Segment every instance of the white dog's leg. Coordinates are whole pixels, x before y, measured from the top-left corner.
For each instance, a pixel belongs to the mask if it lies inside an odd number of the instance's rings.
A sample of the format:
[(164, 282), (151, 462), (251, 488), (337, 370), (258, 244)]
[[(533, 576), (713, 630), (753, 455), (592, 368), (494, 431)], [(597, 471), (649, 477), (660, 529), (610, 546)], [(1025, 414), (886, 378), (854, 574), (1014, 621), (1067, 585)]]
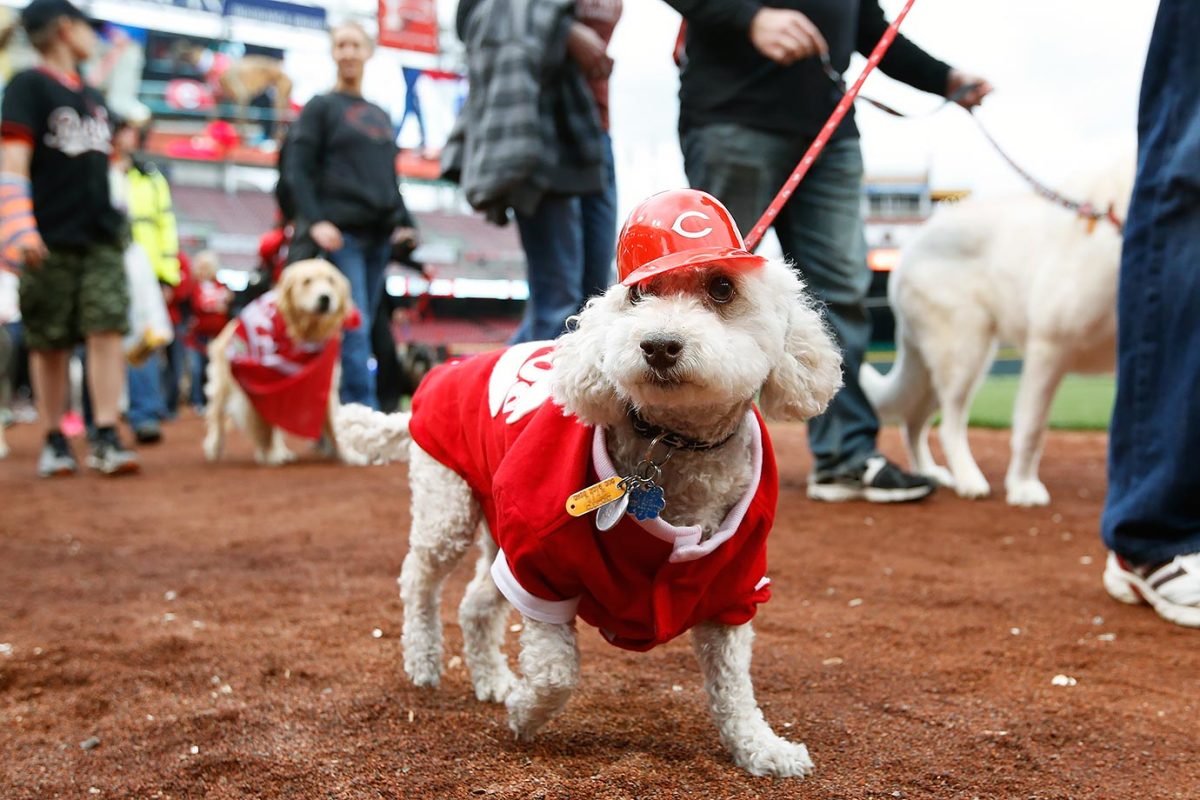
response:
[(934, 380), (942, 413), (939, 435), (958, 496), (969, 498), (982, 498), (990, 494), (990, 486), (971, 453), (968, 436), (968, 425), (971, 402), (976, 388), (990, 362), (988, 352), (995, 344), (981, 336), (972, 336), (964, 324), (962, 338), (952, 346), (943, 344), (943, 351), (933, 363)]
[(270, 445), (266, 455), (265, 463), (272, 466), (276, 466), (286, 464), (295, 461), (296, 456), (286, 445), (282, 431), (277, 428), (272, 428), (270, 436)]
[(519, 741), (530, 741), (548, 721), (562, 710), (579, 681), (579, 654), (574, 623), (556, 624), (540, 622), (524, 617), (519, 660), (522, 677), (506, 698), (510, 726)]
[(936, 463), (929, 444), (929, 435), (932, 425), (932, 419), (937, 410), (936, 395), (930, 386), (923, 402), (914, 404), (901, 426), (906, 449), (911, 465), (917, 473), (933, 479), (943, 486), (954, 488), (953, 474)]
[(702, 668), (711, 711), (718, 728), (720, 739), (737, 764), (754, 775), (782, 777), (802, 777), (811, 773), (814, 767), (805, 745), (790, 742), (776, 735), (765, 720), (755, 700), (750, 670), (754, 633), (749, 623), (738, 626), (704, 623), (693, 628), (693, 647)]
[(439, 610), (441, 590), (444, 579), (469, 548), (480, 520), (481, 512), (468, 484), (459, 476), (413, 444), (409, 479), (412, 491), (412, 526), (409, 539), (409, 552), (404, 560), (399, 582), (404, 611), (402, 642), (405, 671), (417, 686), (436, 686), (440, 680), (442, 664), (442, 628)]
[(9, 455), (10, 451), (5, 438), (4, 427), (4, 423), (0, 420), (0, 459), (6, 458)]
[(490, 568), (499, 550), (485, 524), (480, 541), (480, 556), (477, 562), (475, 576), (468, 586), (459, 608), (459, 619), (463, 637), (465, 659), (470, 672), (477, 699), (487, 702), (503, 702), (516, 682), (502, 649), (508, 612), (510, 607), (491, 577)]
[(1011, 444), (1012, 454), (1005, 482), (1008, 504), (1016, 506), (1043, 506), (1049, 504), (1050, 494), (1037, 476), (1050, 406), (1063, 375), (1060, 347), (1048, 342), (1034, 342), (1026, 348), (1020, 382), (1014, 410)]
[(230, 385), (231, 377), (218, 375), (211, 361), (208, 372), (207, 405), (205, 413), (206, 423), (206, 433), (203, 445), (204, 454), (208, 461), (217, 461), (223, 457), (227, 423), (226, 419), (232, 386)]

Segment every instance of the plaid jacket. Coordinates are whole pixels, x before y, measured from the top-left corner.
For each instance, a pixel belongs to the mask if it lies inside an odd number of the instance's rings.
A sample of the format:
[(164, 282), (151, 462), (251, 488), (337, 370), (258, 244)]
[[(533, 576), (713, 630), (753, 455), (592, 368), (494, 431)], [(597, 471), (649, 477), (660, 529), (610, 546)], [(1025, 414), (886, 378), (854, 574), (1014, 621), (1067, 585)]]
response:
[(523, 214), (532, 214), (545, 193), (584, 194), (602, 191), (604, 181), (602, 135), (599, 113), (583, 75), (567, 55), (566, 41), (574, 10), (574, 0), (462, 0), (458, 12), (458, 34), (467, 46), (470, 91), (442, 157), (443, 176), (460, 183), (470, 204), (502, 225), (510, 207)]

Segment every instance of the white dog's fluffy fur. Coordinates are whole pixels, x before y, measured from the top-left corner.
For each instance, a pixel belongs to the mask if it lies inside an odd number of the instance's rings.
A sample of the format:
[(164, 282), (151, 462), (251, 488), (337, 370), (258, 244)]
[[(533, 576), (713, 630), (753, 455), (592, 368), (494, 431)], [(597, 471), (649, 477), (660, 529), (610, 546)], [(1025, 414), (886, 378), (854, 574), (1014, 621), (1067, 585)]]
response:
[[(622, 285), (589, 302), (571, 330), (557, 341), (552, 382), (554, 401), (586, 423), (607, 426), (610, 454), (619, 474), (630, 474), (646, 450), (646, 442), (633, 431), (625, 410), (633, 404), (648, 421), (698, 439), (713, 441), (734, 433), (728, 444), (707, 452), (677, 452), (665, 467), (661, 483), (670, 499), (663, 517), (673, 525), (701, 525), (707, 538), (747, 488), (752, 476), (750, 430), (742, 423), (753, 397), (759, 393), (762, 412), (777, 419), (804, 420), (821, 412), (841, 384), (841, 357), (793, 271), (781, 262), (770, 262), (762, 269), (728, 273), (737, 287), (734, 299), (724, 306), (710, 302), (705, 289), (719, 268), (660, 275), (637, 301)], [(405, 446), (411, 448), (412, 532), (399, 583), (404, 607), (404, 669), (418, 686), (437, 686), (442, 670), (442, 638), (439, 603), (443, 579), (469, 548), (482, 519), (481, 507), (462, 478), (398, 435), (408, 419), (347, 406), (341, 410), (338, 422), (342, 446), (370, 462), (400, 457)], [(498, 550), (490, 534), (483, 534), (475, 573), (459, 608), (465, 655), (478, 699), (506, 703), (513, 732), (526, 741), (563, 708), (580, 679), (575, 624), (548, 624), (524, 618), (519, 663), (523, 678), (516, 680), (501, 650), (508, 606), (488, 572)], [(737, 764), (759, 775), (803, 776), (813, 769), (806, 748), (776, 736), (755, 701), (750, 675), (751, 624), (733, 626), (705, 623), (693, 629), (693, 642), (721, 739)], [(677, 367), (658, 374), (649, 367), (639, 344), (648, 337), (665, 335), (678, 339), (684, 345)]]
[[(1120, 232), (1105, 219), (1089, 230), (1089, 223), (1071, 212), (1032, 194), (1006, 199), (967, 201), (939, 211), (904, 251), (889, 286), (889, 299), (897, 320), (897, 364), (885, 377), (866, 364), (859, 379), (883, 420), (900, 422), (912, 467), (971, 499), (989, 495), (990, 486), (971, 455), (966, 432), (972, 396), (985, 376), (999, 344), (1015, 345), (1023, 351), (1024, 363), (1014, 411), (1011, 459), (1005, 483), (1009, 505), (1045, 506), (1051, 498), (1037, 475), (1049, 408), (1062, 376), (1068, 372), (1110, 372), (1115, 364), (1116, 290), (1121, 244)], [(1102, 211), (1112, 204), (1120, 219), (1125, 218), (1133, 177), (1132, 163), (1123, 162), (1097, 173), (1080, 176), (1063, 187), (1067, 195), (1087, 199)], [(936, 464), (929, 448), (928, 435), (934, 413), (943, 412), (939, 432), (949, 471)]]
[[(215, 462), (223, 455), (228, 416), (252, 439), (257, 463), (275, 466), (293, 461), (295, 456), (286, 445), (281, 431), (268, 423), (258, 414), (233, 377), (228, 355), (228, 347), (235, 334), (237, 321), (232, 319), (210, 343), (208, 349), (206, 432), (203, 448), (207, 459)], [(349, 281), (333, 264), (325, 260), (313, 259), (294, 263), (284, 270), (276, 287), (278, 310), (286, 323), (289, 336), (295, 341), (322, 343), (340, 335), (344, 320), (353, 308)], [(331, 454), (340, 455), (333, 423), (339, 406), (338, 391), (340, 368), (336, 366), (329, 394), (325, 432)], [(358, 463), (355, 459), (342, 457), (351, 463)]]

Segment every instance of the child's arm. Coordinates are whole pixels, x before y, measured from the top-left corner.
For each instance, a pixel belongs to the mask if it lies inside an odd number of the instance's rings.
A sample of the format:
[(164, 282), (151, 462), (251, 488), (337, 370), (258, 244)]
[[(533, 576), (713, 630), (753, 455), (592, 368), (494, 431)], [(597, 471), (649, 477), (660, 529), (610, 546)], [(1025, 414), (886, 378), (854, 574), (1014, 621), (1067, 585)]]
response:
[(30, 166), (32, 155), (32, 145), (28, 142), (14, 138), (5, 138), (0, 146), (0, 259), (17, 268), (25, 266), (35, 269), (40, 267), (48, 251), (37, 229), (33, 211)]

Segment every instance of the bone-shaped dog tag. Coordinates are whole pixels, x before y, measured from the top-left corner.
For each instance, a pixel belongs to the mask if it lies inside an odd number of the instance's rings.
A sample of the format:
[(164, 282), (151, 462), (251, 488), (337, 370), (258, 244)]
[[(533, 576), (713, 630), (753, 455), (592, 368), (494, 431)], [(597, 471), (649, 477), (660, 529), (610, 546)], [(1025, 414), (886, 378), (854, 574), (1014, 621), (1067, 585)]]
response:
[(622, 484), (622, 478), (614, 476), (584, 489), (571, 495), (566, 501), (566, 510), (571, 516), (578, 517), (625, 497), (626, 489)]

